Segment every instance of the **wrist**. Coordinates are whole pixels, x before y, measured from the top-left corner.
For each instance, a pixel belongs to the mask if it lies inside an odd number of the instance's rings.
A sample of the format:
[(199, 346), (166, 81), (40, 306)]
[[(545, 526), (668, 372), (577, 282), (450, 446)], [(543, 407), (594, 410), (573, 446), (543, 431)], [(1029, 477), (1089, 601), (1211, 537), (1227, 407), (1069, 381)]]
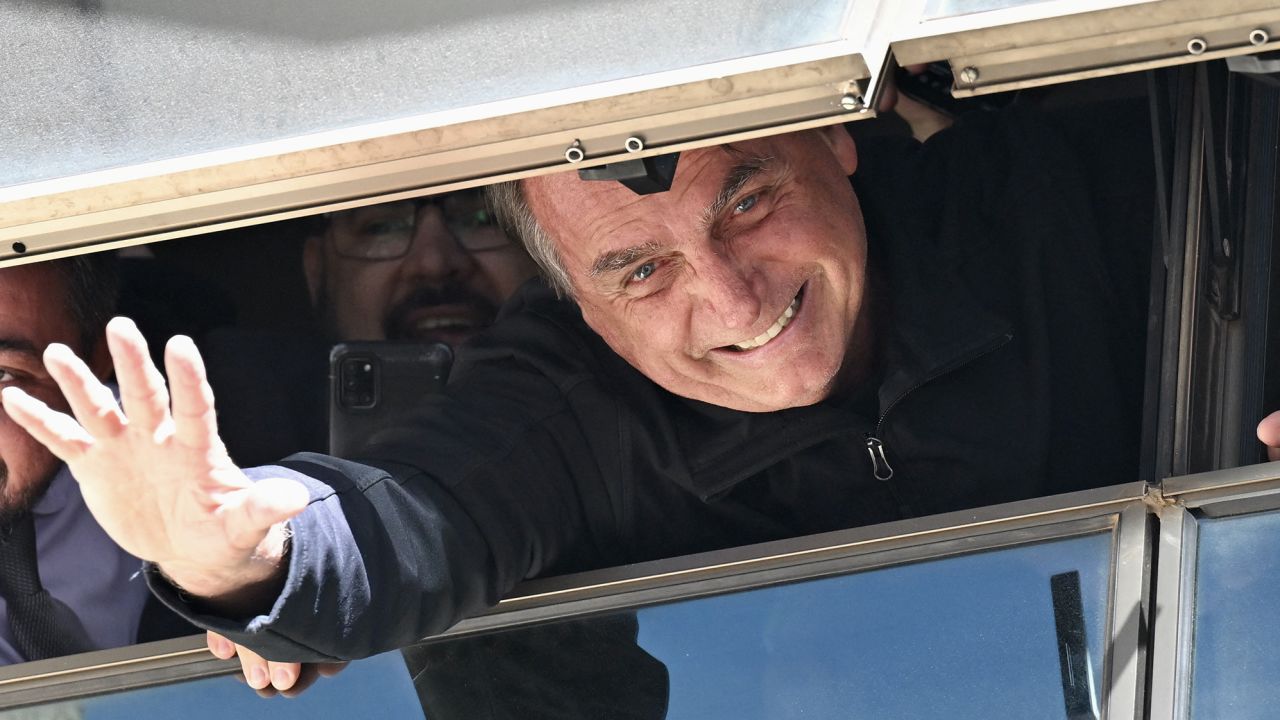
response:
[(181, 593), (219, 612), (234, 614), (257, 614), (258, 609), (269, 608), (281, 591), (286, 577), (291, 546), (291, 530), (286, 521), (274, 524), (251, 554), (234, 564), (219, 568), (207, 564), (180, 560), (155, 563), (161, 575)]

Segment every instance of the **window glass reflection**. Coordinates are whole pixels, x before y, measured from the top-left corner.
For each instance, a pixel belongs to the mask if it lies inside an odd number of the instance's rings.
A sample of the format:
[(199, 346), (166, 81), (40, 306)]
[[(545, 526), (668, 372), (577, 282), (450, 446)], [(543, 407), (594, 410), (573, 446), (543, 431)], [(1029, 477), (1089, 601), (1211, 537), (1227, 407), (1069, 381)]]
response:
[[(1079, 579), (1087, 660), (1071, 666), (1101, 679), (1112, 537), (1099, 534), (645, 608), (636, 612), (424, 645), (407, 651), (428, 718), (726, 718), (1041, 718), (1068, 717), (1050, 578), (1075, 574)], [(1098, 703), (1098, 681), (1077, 683), (1090, 691), (1072, 717), (1090, 717)]]
[(1191, 717), (1198, 719), (1225, 718), (1240, 720), (1274, 718), (1280, 701), (1280, 624), (1275, 621), (1280, 587), (1280, 511), (1255, 515), (1201, 520), (1198, 529), (1191, 688)]
[(323, 678), (297, 698), (260, 698), (243, 683), (228, 675), (37, 707), (0, 711), (0, 720), (134, 720), (138, 718), (183, 718), (187, 720), (226, 720), (230, 718), (269, 718), (273, 720), (315, 720), (322, 718), (422, 718), (421, 711), (400, 653), (389, 653), (353, 663), (333, 678)]

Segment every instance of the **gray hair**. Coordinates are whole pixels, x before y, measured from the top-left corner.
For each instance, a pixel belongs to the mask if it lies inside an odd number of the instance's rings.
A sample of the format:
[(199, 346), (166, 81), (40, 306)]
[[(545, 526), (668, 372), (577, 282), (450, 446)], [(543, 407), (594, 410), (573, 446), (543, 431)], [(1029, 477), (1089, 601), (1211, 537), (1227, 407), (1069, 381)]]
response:
[(560, 254), (551, 236), (537, 220), (528, 204), (520, 180), (496, 183), (485, 187), (486, 200), (494, 212), (499, 225), (507, 235), (521, 242), (529, 255), (540, 268), (547, 282), (559, 297), (574, 297), (574, 292)]

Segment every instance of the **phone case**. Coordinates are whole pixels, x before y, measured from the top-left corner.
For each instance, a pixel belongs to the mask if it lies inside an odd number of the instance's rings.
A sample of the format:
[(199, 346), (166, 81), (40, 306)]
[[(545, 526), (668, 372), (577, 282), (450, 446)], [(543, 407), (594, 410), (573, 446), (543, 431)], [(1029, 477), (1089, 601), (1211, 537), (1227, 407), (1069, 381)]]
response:
[(338, 457), (354, 457), (381, 430), (394, 425), (398, 417), (417, 407), (423, 397), (440, 391), (445, 385), (453, 357), (451, 349), (443, 343), (388, 342), (352, 342), (336, 344), (330, 353), (329, 386), (329, 453)]

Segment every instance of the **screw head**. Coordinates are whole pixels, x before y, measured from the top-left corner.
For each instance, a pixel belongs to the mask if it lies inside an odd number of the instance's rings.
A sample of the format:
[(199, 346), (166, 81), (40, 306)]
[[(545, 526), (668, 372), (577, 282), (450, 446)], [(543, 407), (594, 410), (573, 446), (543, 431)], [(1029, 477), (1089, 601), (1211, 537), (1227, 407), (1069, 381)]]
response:
[(962, 69), (959, 74), (959, 79), (964, 83), (969, 84), (973, 84), (979, 79), (980, 75), (979, 70), (975, 67), (969, 66)]
[(865, 107), (865, 103), (864, 99), (861, 95), (850, 93), (842, 96), (840, 100), (840, 105), (844, 110), (851, 111), (856, 111), (861, 110)]
[(1232, 252), (1232, 248), (1230, 240), (1225, 237), (1221, 239), (1221, 245), (1223, 256), (1230, 259)]

